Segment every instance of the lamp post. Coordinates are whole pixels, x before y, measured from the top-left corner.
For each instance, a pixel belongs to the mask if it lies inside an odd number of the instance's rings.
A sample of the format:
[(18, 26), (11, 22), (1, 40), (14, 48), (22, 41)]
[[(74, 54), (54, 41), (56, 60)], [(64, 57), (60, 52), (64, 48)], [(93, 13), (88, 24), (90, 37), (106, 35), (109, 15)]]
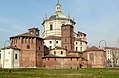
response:
[[(102, 43), (100, 42), (104, 42), (104, 46), (102, 48), (106, 53), (106, 48), (105, 50), (106, 46), (106, 41), (105, 40), (101, 40), (99, 43), (99, 48), (101, 48), (100, 44)], [(105, 63), (106, 65), (104, 66), (107, 66), (107, 58), (105, 59)], [(106, 58), (106, 55), (105, 56)]]
[(11, 42), (8, 40), (7, 39), (4, 43), (4, 48), (3, 59), (3, 70), (4, 72), (4, 67), (5, 55), (5, 51), (6, 43), (9, 43), (11, 47)]
[(106, 45), (106, 41), (105, 40), (101, 40), (99, 43), (99, 48), (101, 48), (100, 44), (102, 43), (100, 42), (104, 42), (105, 47), (104, 48), (105, 50)]

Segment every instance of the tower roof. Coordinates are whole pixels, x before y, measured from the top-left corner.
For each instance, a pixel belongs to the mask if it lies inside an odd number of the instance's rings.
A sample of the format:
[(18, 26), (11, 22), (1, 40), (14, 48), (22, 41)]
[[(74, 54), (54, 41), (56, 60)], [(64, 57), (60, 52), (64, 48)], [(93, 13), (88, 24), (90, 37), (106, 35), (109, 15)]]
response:
[(89, 48), (84, 51), (84, 52), (95, 51), (103, 51), (103, 50), (96, 47), (97, 46), (93, 46)]

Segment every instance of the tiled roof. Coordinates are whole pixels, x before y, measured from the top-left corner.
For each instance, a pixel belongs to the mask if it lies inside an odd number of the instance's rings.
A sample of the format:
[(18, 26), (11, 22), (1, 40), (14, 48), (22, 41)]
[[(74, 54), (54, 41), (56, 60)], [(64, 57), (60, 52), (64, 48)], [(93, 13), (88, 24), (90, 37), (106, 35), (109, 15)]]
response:
[(72, 50), (68, 51), (68, 53), (83, 53), (80, 51), (75, 51)]
[(85, 50), (84, 52), (91, 51), (103, 51), (103, 50), (96, 47), (97, 46), (92, 46), (92, 47)]
[(21, 50), (19, 48), (12, 46), (8, 46), (4, 48), (0, 48), (3, 50), (4, 49), (8, 49), (13, 48), (11, 49), (16, 49)]
[(21, 37), (34, 37), (41, 38), (38, 36), (34, 36), (36, 35), (31, 34), (28, 32), (25, 33), (14, 36), (13, 36), (9, 38)]

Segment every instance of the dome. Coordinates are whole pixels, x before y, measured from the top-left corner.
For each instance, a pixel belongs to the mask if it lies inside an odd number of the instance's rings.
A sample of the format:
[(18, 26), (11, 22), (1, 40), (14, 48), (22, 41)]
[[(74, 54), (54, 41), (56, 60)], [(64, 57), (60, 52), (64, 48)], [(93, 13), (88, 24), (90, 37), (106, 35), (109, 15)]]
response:
[(48, 19), (52, 20), (58, 18), (64, 19), (68, 19), (68, 17), (66, 17), (61, 11), (57, 11)]

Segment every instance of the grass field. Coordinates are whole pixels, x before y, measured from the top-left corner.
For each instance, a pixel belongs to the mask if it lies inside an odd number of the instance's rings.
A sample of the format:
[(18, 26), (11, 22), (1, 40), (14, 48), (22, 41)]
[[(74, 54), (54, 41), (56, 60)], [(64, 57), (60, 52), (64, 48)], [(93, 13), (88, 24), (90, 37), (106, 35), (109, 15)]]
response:
[[(119, 78), (119, 68), (111, 68), (97, 69), (99, 68), (91, 69), (93, 68), (81, 69), (78, 70), (74, 69), (42, 69), (38, 68), (30, 69), (31, 68), (27, 69), (26, 68), (24, 69), (12, 69), (11, 73), (6, 72), (8, 71), (4, 72), (3, 73), (3, 69), (0, 69), (0, 78)], [(99, 71), (103, 71), (102, 72), (100, 75)]]

